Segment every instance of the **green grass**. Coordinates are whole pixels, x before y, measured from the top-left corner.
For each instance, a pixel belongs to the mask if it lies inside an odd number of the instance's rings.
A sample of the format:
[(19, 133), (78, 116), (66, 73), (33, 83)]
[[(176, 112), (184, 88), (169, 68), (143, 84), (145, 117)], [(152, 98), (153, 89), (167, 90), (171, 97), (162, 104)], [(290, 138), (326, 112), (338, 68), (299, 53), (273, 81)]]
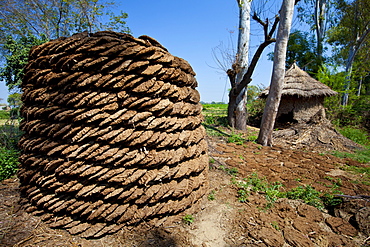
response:
[(228, 124), (227, 119), (227, 109), (228, 105), (226, 104), (203, 104), (203, 108), (204, 122), (207, 125), (218, 126), (222, 126), (227, 127)]
[(348, 126), (346, 126), (338, 129), (341, 134), (351, 140), (361, 145), (368, 146), (366, 145), (370, 145), (369, 135), (364, 131), (360, 129), (355, 128)]
[(370, 146), (365, 146), (364, 149), (357, 150), (353, 153), (344, 152), (336, 151), (331, 152), (331, 154), (337, 157), (342, 158), (349, 158), (357, 161), (361, 163), (369, 163), (370, 161)]
[(339, 132), (344, 136), (353, 141), (363, 146), (363, 148), (357, 150), (352, 153), (336, 151), (331, 152), (331, 154), (337, 157), (342, 158), (349, 158), (357, 161), (363, 163), (369, 163), (370, 161), (370, 142), (369, 135), (364, 131), (356, 128), (350, 127), (346, 126), (348, 127), (339, 128)]

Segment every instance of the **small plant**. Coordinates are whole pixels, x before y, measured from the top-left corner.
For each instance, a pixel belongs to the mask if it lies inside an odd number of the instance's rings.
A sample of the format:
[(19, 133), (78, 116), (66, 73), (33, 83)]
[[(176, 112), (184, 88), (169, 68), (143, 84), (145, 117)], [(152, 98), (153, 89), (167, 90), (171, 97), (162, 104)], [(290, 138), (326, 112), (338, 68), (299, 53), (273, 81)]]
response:
[(210, 158), (209, 161), (210, 164), (214, 164), (215, 163), (215, 159), (214, 158)]
[(279, 189), (283, 186), (282, 185), (281, 183), (277, 182), (271, 184), (267, 181), (265, 177), (261, 178), (260, 179), (257, 173), (253, 173), (247, 178), (243, 180), (245, 181), (240, 182), (236, 182), (235, 179), (233, 183), (237, 185), (240, 189), (238, 191), (239, 198), (237, 199), (241, 202), (246, 202), (248, 198), (249, 194), (249, 191), (260, 192), (264, 193), (265, 195), (266, 200), (268, 201), (267, 208), (270, 208), (273, 204), (280, 196), (281, 193)]
[(330, 192), (323, 193), (316, 190), (310, 185), (306, 186), (299, 186), (290, 190), (283, 192), (279, 189), (284, 185), (279, 182), (269, 183), (265, 177), (260, 178), (257, 173), (253, 173), (242, 181), (236, 181), (236, 178), (232, 179), (232, 183), (236, 185), (239, 188), (238, 193), (238, 200), (241, 202), (247, 202), (251, 191), (261, 193), (265, 195), (267, 202), (265, 209), (271, 208), (276, 201), (280, 198), (286, 198), (296, 200), (300, 199), (304, 201), (305, 203), (318, 208), (318, 209), (322, 209), (326, 206), (334, 206), (340, 204), (343, 200), (334, 195), (342, 194), (340, 190), (338, 190), (342, 183), (341, 179), (337, 179), (329, 177), (325, 178), (332, 182), (332, 185), (327, 187), (331, 188)]
[(212, 190), (208, 196), (208, 198), (207, 196), (208, 200), (212, 201), (215, 200), (215, 196), (216, 192), (215, 190)]
[(236, 176), (238, 172), (238, 169), (234, 167), (232, 168), (226, 168), (227, 173), (232, 176)]
[(324, 209), (324, 205), (320, 197), (320, 192), (316, 191), (314, 188), (309, 185), (307, 186), (299, 186), (281, 194), (281, 197), (285, 197), (289, 199), (296, 199), (294, 200), (300, 199), (304, 201), (306, 203), (312, 206), (314, 206), (320, 209)]
[(0, 147), (0, 181), (9, 178), (15, 174), (18, 168), (18, 158), (19, 154), (18, 151), (12, 150), (13, 149), (8, 149), (4, 147)]
[(226, 172), (230, 175), (234, 176), (237, 175), (238, 171), (238, 169), (234, 167), (232, 168), (228, 168), (223, 165), (221, 165), (220, 164), (219, 169)]
[(182, 219), (185, 224), (189, 225), (193, 223), (194, 221), (194, 217), (192, 215), (186, 214)]
[(338, 187), (342, 186), (342, 180), (339, 178), (333, 178), (329, 176), (327, 176), (325, 177), (324, 178), (331, 182), (333, 183), (331, 185), (327, 185), (327, 187), (337, 189), (335, 188), (340, 188)]
[(241, 190), (237, 190), (239, 191), (237, 192), (239, 196), (238, 199), (239, 202), (243, 202), (243, 203), (248, 201), (248, 199), (249, 193), (244, 189), (239, 189)]
[(227, 141), (229, 143), (234, 143), (238, 145), (243, 145), (246, 140), (241, 136), (241, 134), (232, 133), (228, 138)]
[(248, 138), (248, 140), (253, 142), (257, 140), (258, 138), (258, 136), (256, 135), (252, 135), (248, 136), (247, 140)]
[(277, 231), (281, 231), (280, 230), (279, 224), (275, 221), (272, 221), (274, 222), (270, 223), (272, 227), (274, 227)]

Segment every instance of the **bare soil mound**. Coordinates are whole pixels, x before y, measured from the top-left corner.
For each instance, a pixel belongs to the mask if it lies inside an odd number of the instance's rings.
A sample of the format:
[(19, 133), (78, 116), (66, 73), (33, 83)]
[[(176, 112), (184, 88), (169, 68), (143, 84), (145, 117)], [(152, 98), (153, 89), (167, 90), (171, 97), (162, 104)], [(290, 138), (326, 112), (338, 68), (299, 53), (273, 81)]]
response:
[[(221, 139), (208, 139), (209, 153), (216, 163), (210, 164), (210, 196), (203, 198), (200, 212), (194, 215), (194, 223), (187, 224), (181, 221), (158, 227), (149, 226), (143, 221), (139, 225), (126, 227), (114, 234), (95, 239), (87, 239), (71, 235), (65, 230), (51, 229), (36, 216), (32, 216), (24, 211), (20, 205), (19, 184), (17, 177), (2, 182), (0, 186), (0, 246), (152, 246), (206, 246), (210, 247), (243, 246), (369, 246), (369, 223), (370, 208), (366, 196), (370, 196), (370, 186), (365, 183), (362, 174), (354, 174), (343, 169), (347, 165), (362, 167), (367, 165), (348, 159), (340, 159), (330, 155), (313, 152), (289, 149), (282, 147), (262, 147), (253, 143), (239, 145), (228, 143)], [(316, 191), (329, 191), (334, 181), (341, 181), (339, 189), (342, 193), (354, 198), (344, 198), (344, 202), (335, 208), (321, 211), (298, 200), (280, 199), (270, 208), (266, 207), (267, 202), (264, 195), (253, 191), (246, 202), (239, 202), (237, 188), (231, 182), (231, 175), (226, 172), (235, 167), (238, 171), (235, 180), (241, 180), (255, 172), (261, 177), (265, 176), (269, 182), (279, 181), (284, 184), (286, 190), (299, 186), (311, 185)], [(353, 199), (359, 195), (363, 195), (362, 199)]]
[(273, 132), (274, 140), (274, 144), (288, 148), (300, 149), (321, 150), (330, 150), (345, 151), (350, 152), (355, 150), (361, 148), (361, 146), (349, 139), (340, 134), (332, 125), (328, 119), (322, 118), (314, 119), (306, 123), (293, 124), (282, 126), (282, 128), (278, 130)]

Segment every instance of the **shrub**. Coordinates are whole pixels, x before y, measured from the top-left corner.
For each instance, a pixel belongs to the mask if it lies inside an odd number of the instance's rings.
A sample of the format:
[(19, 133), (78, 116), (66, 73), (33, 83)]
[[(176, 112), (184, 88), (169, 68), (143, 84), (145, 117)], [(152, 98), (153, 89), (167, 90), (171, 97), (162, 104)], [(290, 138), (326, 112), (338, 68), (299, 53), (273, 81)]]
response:
[(257, 99), (247, 104), (247, 115), (248, 113), (247, 119), (249, 125), (260, 128), (260, 126), (266, 101), (263, 99)]
[(6, 124), (4, 125), (0, 125), (0, 146), (5, 147), (8, 149), (15, 149), (15, 151), (18, 147), (18, 142), (22, 134), (17, 124)]
[(18, 160), (19, 152), (15, 150), (11, 149), (8, 149), (4, 147), (0, 147), (0, 181), (9, 178), (16, 173), (16, 172), (18, 168)]
[(0, 111), (0, 119), (9, 119), (10, 118), (10, 114), (9, 111), (1, 110)]

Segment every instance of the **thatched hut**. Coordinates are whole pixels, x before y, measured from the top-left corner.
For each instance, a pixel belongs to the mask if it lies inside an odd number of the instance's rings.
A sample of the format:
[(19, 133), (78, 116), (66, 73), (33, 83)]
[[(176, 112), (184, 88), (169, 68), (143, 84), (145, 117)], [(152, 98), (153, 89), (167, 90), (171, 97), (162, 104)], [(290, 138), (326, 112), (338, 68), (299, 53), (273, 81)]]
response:
[[(325, 117), (325, 113), (323, 103), (325, 97), (336, 95), (337, 93), (322, 83), (313, 78), (307, 73), (301, 69), (294, 63), (286, 72), (284, 86), (282, 92), (281, 100), (277, 115), (277, 123), (304, 123), (310, 121), (315, 116)], [(260, 95), (261, 98), (266, 98), (269, 92), (269, 88), (266, 88)]]

